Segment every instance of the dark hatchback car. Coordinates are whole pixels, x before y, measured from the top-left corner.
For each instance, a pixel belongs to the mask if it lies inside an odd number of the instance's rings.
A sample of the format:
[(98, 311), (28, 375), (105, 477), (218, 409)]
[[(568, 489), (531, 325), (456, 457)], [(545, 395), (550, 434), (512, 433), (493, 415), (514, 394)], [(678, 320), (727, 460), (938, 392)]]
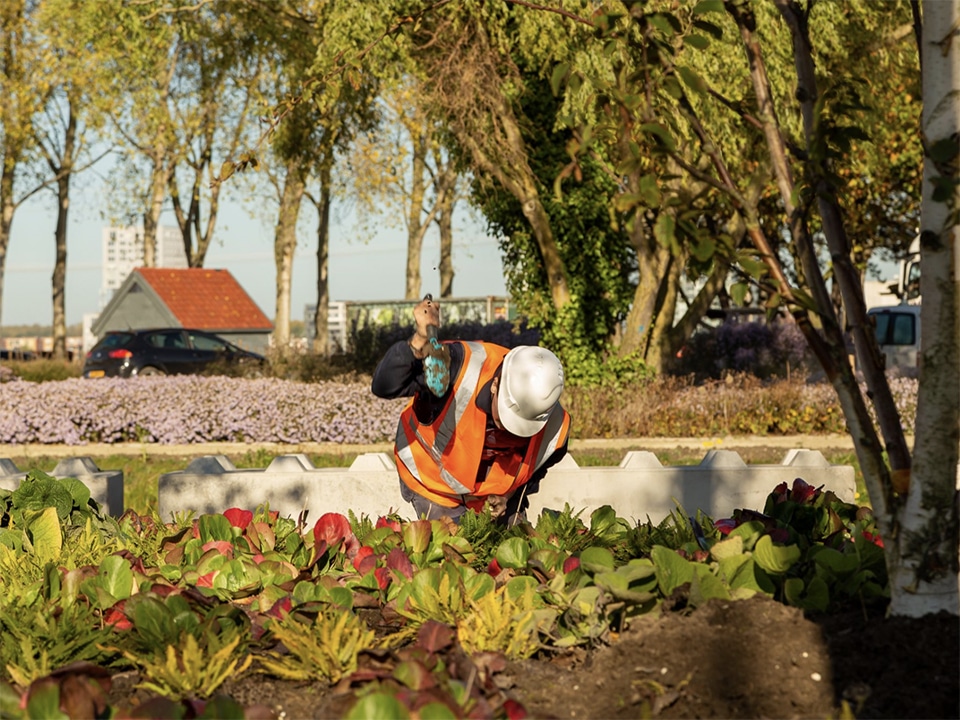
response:
[(240, 348), (214, 334), (192, 329), (168, 328), (109, 332), (87, 353), (82, 374), (83, 378), (146, 376), (150, 375), (219, 373), (235, 375), (254, 376), (262, 375), (267, 362), (263, 356)]

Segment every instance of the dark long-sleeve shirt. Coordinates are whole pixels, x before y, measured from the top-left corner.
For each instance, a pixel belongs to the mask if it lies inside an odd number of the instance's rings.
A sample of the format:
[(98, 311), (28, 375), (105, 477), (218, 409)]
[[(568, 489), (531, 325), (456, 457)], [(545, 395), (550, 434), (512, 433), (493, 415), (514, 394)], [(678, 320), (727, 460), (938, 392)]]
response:
[[(407, 342), (401, 341), (390, 346), (373, 374), (372, 391), (376, 396), (387, 399), (402, 397), (414, 397), (413, 410), (420, 424), (430, 424), (437, 418), (453, 389), (453, 380), (457, 378), (465, 357), (463, 344), (459, 342), (446, 343), (450, 353), (450, 372), (451, 382), (446, 394), (438, 398), (429, 391), (425, 380), (422, 361), (415, 357)], [(485, 477), (486, 471), (496, 454), (506, 452), (524, 454), (529, 442), (529, 438), (519, 438), (495, 426), (492, 414), (492, 398), (490, 390), (491, 381), (482, 386), (476, 396), (476, 405), (487, 414), (483, 457), (479, 471), (478, 480)], [(533, 475), (526, 485), (528, 495), (536, 492), (542, 479), (549, 468), (561, 460), (568, 450), (566, 441), (546, 461)]]

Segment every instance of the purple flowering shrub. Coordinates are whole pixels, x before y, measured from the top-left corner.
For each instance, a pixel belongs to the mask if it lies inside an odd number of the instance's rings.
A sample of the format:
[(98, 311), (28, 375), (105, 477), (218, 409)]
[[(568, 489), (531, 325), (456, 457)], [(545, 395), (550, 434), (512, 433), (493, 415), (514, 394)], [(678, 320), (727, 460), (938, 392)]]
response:
[(795, 371), (809, 368), (810, 360), (806, 340), (794, 323), (786, 322), (769, 323), (755, 322), (725, 322), (717, 327), (701, 331), (691, 337), (671, 371), (677, 375), (694, 375), (700, 380), (711, 378), (718, 379), (729, 373), (748, 373), (764, 379), (772, 377), (786, 377)]
[(39, 383), (21, 382), (4, 384), (0, 397), (0, 444), (59, 443), (78, 445), (93, 442), (112, 443), (134, 441), (174, 444), (226, 441), (293, 443), (308, 442), (372, 443), (392, 441), (404, 399), (385, 401), (374, 396), (367, 383), (299, 383), (272, 378), (256, 379), (192, 376), (172, 376), (127, 379), (77, 380)]
[[(253, 379), (195, 376), (89, 380), (74, 379), (37, 383), (22, 380), (0, 384), (0, 444), (56, 443), (79, 445), (94, 442), (117, 443), (136, 441), (170, 444), (213, 442), (331, 442), (355, 444), (391, 442), (395, 436), (396, 423), (405, 400), (379, 400), (371, 392), (368, 380), (345, 380), (308, 383), (274, 378)], [(765, 382), (751, 376), (741, 375), (697, 385), (689, 379), (664, 377), (618, 389), (568, 387), (561, 401), (572, 417), (572, 433), (575, 438), (694, 436), (757, 434), (838, 433), (847, 431), (835, 392), (829, 384), (792, 381)], [(907, 434), (913, 433), (918, 380), (891, 376), (891, 388)]]
[[(612, 392), (599, 389), (566, 388), (561, 402), (571, 415), (573, 436), (581, 438), (626, 437), (692, 437), (726, 435), (774, 435), (846, 433), (846, 423), (834, 388), (827, 382), (809, 383), (795, 377), (790, 380), (763, 381), (750, 374), (727, 375), (726, 380), (695, 383), (692, 376), (681, 378), (664, 376)], [(918, 382), (915, 378), (890, 377), (890, 383), (906, 435), (914, 433)]]

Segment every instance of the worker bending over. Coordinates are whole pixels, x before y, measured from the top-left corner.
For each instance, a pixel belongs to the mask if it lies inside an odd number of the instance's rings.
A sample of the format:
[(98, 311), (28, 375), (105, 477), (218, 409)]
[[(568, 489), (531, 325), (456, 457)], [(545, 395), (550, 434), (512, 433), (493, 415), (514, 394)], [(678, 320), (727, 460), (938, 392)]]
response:
[(436, 330), (440, 325), (439, 304), (428, 296), (414, 308), (416, 331), (409, 341), (392, 344), (374, 372), (371, 391), (380, 398), (412, 397), (399, 418), (395, 447), (395, 455), (403, 498), (412, 504), (418, 517), (432, 519), (445, 516), (457, 521), (466, 510), (482, 511), (485, 506), (499, 522), (513, 525), (525, 519), (528, 496), (536, 492), (546, 471), (566, 454), (571, 418), (558, 402), (564, 386), (563, 368), (558, 358), (547, 349), (535, 346), (521, 346), (511, 349), (487, 342), (437, 341)]

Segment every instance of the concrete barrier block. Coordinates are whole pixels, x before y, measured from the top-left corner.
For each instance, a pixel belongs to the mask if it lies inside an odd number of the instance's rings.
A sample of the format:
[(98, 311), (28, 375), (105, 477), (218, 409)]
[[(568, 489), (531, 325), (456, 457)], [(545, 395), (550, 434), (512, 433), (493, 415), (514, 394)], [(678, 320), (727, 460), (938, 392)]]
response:
[[(58, 478), (72, 477), (84, 483), (90, 491), (91, 498), (99, 504), (103, 513), (116, 517), (123, 515), (124, 508), (123, 470), (101, 471), (94, 461), (88, 457), (62, 458), (49, 475)], [(28, 472), (19, 470), (12, 460), (3, 457), (0, 461), (0, 488), (8, 490), (16, 490)]]
[(295, 463), (286, 462), (278, 468), (239, 470), (225, 472), (221, 469), (212, 474), (199, 471), (192, 464), (186, 470), (163, 474), (158, 480), (158, 511), (165, 521), (178, 512), (193, 511), (199, 514), (220, 513), (232, 507), (254, 510), (263, 503), (284, 516), (296, 518), (305, 509), (313, 522), (325, 513), (334, 512), (346, 515), (350, 510), (358, 517), (365, 515), (375, 518), (386, 514), (392, 509), (405, 513), (410, 506), (401, 498), (396, 468), (382, 469), (382, 460), (373, 459), (376, 469), (330, 468), (298, 469)]
[(376, 453), (363, 453), (357, 456), (350, 467), (350, 471), (390, 471), (395, 472), (396, 466), (392, 456), (387, 453), (380, 452)]
[(580, 467), (574, 458), (568, 453), (562, 457), (560, 461), (555, 464), (551, 469), (567, 469), (572, 470)]
[(275, 458), (269, 465), (266, 470), (269, 472), (299, 472), (316, 469), (306, 454), (301, 453), (299, 454), (282, 455)]
[(534, 519), (545, 509), (560, 511), (567, 505), (576, 510), (583, 510), (585, 517), (604, 504), (613, 507), (619, 516), (641, 522), (648, 519), (657, 524), (680, 505), (688, 515), (695, 515), (698, 510), (715, 519), (729, 517), (736, 508), (762, 510), (769, 493), (782, 482), (790, 483), (799, 475), (811, 484), (824, 486), (846, 502), (854, 502), (856, 488), (854, 471), (851, 466), (829, 466), (825, 468), (805, 468), (777, 465), (746, 465), (735, 452), (735, 459), (728, 456), (717, 458), (717, 464), (705, 463), (695, 466), (672, 466), (642, 469), (592, 467), (569, 471), (554, 466), (541, 483), (539, 492), (530, 496), (529, 518)]
[(73, 477), (79, 479), (82, 477), (94, 475), (101, 472), (99, 468), (92, 458), (88, 457), (74, 457), (61, 459), (57, 464), (51, 474), (57, 477)]
[[(544, 509), (561, 510), (567, 505), (587, 516), (600, 506), (609, 505), (623, 518), (657, 523), (681, 506), (691, 516), (699, 510), (715, 519), (727, 517), (737, 508), (761, 510), (769, 493), (781, 482), (791, 483), (798, 475), (815, 486), (822, 485), (850, 503), (854, 501), (855, 483), (853, 467), (822, 465), (815, 454), (795, 453), (788, 455), (791, 464), (747, 466), (736, 451), (710, 450), (699, 466), (663, 466), (651, 452), (630, 453), (618, 467), (579, 467), (569, 454), (549, 470), (537, 493), (529, 496), (528, 518), (535, 520)], [(298, 456), (279, 457), (265, 470), (236, 470), (222, 455), (197, 459), (184, 470), (159, 477), (159, 513), (165, 521), (177, 512), (215, 513), (234, 507), (252, 510), (264, 503), (284, 516), (296, 517), (306, 509), (310, 522), (329, 512), (376, 518), (396, 510), (401, 517), (413, 519), (412, 507), (402, 499), (396, 468), (389, 453), (368, 453), (358, 456), (350, 468), (307, 468)]]
[(700, 463), (700, 467), (720, 468), (729, 467), (741, 468), (747, 466), (741, 456), (735, 451), (728, 450), (710, 449)]
[(830, 464), (820, 451), (805, 449), (791, 449), (785, 456), (781, 462), (781, 465), (796, 467), (815, 468), (823, 468), (830, 467)]
[(643, 470), (663, 467), (661, 463), (655, 454), (649, 451), (628, 451), (620, 463), (619, 467), (625, 469)]
[(213, 474), (221, 474), (238, 470), (236, 467), (225, 455), (219, 454), (217, 455), (208, 455), (193, 459), (187, 467), (186, 472), (194, 473)]

